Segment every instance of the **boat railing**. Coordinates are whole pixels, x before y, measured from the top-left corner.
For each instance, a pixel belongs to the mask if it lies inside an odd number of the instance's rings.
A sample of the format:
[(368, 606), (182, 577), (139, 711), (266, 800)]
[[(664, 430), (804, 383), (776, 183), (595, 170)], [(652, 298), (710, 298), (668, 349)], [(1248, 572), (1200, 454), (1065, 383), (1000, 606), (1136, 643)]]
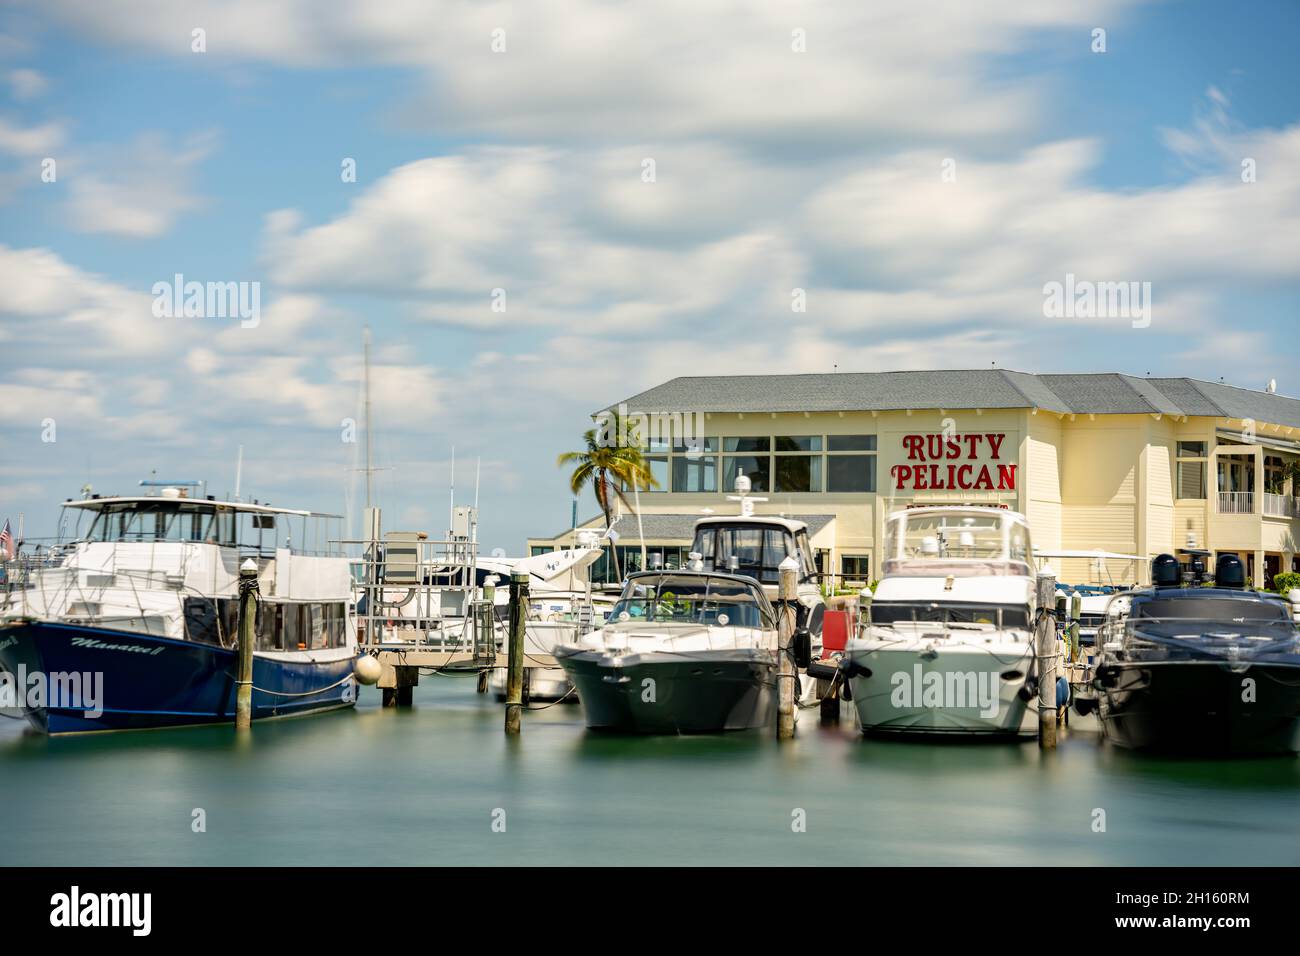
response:
[(0, 616), (28, 616), (82, 624), (111, 623), (113, 628), (158, 634), (161, 621), (173, 610), (180, 613), (180, 602), (173, 608), (161, 603), (145, 601), (144, 594), (162, 591), (184, 592), (182, 597), (197, 597), (216, 602), (214, 597), (186, 587), (184, 569), (180, 573), (149, 568), (123, 568), (111, 563), (104, 568), (80, 568), (61, 559), (52, 564), (47, 557), (32, 553), (20, 555), (5, 564), (7, 582), (0, 594)]
[(1223, 656), (1248, 656), (1255, 653), (1300, 653), (1300, 629), (1292, 618), (1273, 615), (1255, 616), (1244, 614), (1233, 618), (1130, 616), (1108, 620), (1098, 631), (1098, 641), (1104, 649), (1112, 652), (1146, 651), (1160, 649), (1172, 652), (1206, 652)]

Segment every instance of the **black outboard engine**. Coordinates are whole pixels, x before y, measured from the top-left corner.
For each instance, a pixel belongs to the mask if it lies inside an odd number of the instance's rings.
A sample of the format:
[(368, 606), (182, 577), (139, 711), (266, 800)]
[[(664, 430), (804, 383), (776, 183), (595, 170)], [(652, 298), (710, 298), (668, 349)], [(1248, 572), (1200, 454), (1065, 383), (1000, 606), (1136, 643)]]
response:
[(1158, 555), (1151, 562), (1151, 579), (1153, 587), (1179, 587), (1181, 578), (1181, 566), (1174, 556), (1166, 553)]
[(1215, 587), (1241, 589), (1245, 587), (1246, 581), (1245, 568), (1238, 554), (1226, 553), (1218, 556), (1216, 564), (1215, 579)]

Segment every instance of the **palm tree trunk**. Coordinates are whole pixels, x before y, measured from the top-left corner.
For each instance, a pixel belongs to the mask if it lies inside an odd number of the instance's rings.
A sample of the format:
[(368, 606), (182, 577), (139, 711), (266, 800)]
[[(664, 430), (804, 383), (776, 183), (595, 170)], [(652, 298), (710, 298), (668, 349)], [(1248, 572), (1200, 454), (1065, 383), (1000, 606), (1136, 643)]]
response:
[(607, 531), (606, 540), (609, 541), (610, 554), (617, 582), (622, 584), (622, 574), (617, 555), (617, 543), (608, 537), (608, 532), (612, 527), (612, 510), (609, 505), (609, 491), (607, 483), (608, 477), (606, 472), (602, 470), (597, 474), (596, 483), (597, 498), (605, 518)]

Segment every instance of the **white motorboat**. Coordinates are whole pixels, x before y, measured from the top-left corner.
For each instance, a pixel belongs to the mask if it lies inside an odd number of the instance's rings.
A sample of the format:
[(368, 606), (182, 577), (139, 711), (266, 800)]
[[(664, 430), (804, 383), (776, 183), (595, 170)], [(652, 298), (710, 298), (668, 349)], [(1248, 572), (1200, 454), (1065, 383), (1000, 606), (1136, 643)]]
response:
[(774, 720), (778, 638), (776, 614), (759, 583), (754, 578), (708, 571), (643, 571), (629, 576), (608, 624), (573, 643), (556, 646), (554, 654), (578, 692), (588, 728), (637, 733), (706, 733), (763, 727)]
[(260, 596), (253, 653), (253, 718), (301, 715), (354, 705), (357, 694), (355, 613), (347, 557), (332, 544), (338, 517), (244, 502), (189, 497), (185, 485), (163, 487), (157, 496), (92, 497), (63, 504), (79, 524), (62, 561), (23, 570), (18, 587), (0, 596), (0, 668), (11, 674), (62, 680), (74, 691), (24, 703), (23, 713), (36, 729), (49, 735), (229, 722), (236, 711), (240, 567), (256, 567)]
[(915, 508), (888, 516), (884, 573), (857, 633), (848, 641), (842, 665), (864, 731), (871, 733), (934, 734), (984, 736), (1032, 734), (1036, 729), (1027, 706), (1034, 686), (1035, 660), (1034, 626), (1036, 597), (1029, 529), (1023, 515), (994, 507), (942, 506)]

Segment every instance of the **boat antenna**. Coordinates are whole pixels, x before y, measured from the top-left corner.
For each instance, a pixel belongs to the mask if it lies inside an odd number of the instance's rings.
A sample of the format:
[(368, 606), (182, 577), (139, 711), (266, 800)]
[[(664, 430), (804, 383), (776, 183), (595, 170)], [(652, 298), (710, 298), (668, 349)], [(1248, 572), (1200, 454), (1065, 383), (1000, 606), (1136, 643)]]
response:
[(455, 464), (455, 446), (453, 445), (451, 449), (451, 458), (450, 477), (449, 481), (450, 487), (449, 524), (448, 526), (449, 530), (454, 528), (454, 502)]
[(476, 513), (479, 506), (479, 495), (481, 472), (481, 455), (476, 460), (476, 478), (475, 483), (474, 506)]
[(243, 444), (239, 444), (237, 458), (237, 462), (233, 500), (236, 502), (240, 501), (242, 474)]

